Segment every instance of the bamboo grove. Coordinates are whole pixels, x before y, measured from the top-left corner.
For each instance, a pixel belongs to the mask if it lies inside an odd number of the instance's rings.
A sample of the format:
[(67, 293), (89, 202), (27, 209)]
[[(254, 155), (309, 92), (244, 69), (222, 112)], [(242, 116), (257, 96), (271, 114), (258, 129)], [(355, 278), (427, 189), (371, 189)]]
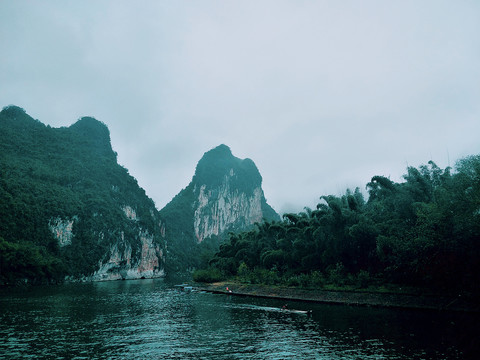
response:
[(302, 280), (319, 284), (329, 281), (344, 283), (350, 278), (360, 282), (360, 286), (367, 286), (371, 281), (455, 291), (461, 290), (475, 292), (480, 279), (479, 245), (480, 241), (480, 156), (470, 156), (458, 161), (454, 172), (451, 168), (441, 169), (432, 161), (418, 168), (409, 167), (400, 184), (382, 176), (374, 176), (366, 186), (368, 201), (358, 188), (353, 191), (347, 190), (344, 196), (322, 196), (315, 210), (305, 208), (303, 212), (296, 214), (285, 214), (282, 221), (258, 223), (253, 230), (230, 235), (230, 241), (220, 246), (219, 250), (209, 262), (209, 268), (198, 271), (193, 275), (199, 280), (238, 276), (244, 280), (274, 283), (289, 280), (289, 285), (301, 285)]

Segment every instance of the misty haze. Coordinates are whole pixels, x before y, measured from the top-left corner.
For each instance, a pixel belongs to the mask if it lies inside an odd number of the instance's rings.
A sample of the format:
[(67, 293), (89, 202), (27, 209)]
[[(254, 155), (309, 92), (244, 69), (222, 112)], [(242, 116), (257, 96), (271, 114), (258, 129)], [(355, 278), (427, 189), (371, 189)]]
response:
[(0, 263), (0, 358), (249, 359), (462, 359), (477, 355), (480, 293), (480, 49), (480, 3), (444, 1), (236, 1), (57, 1), (30, 1), (0, 2)]

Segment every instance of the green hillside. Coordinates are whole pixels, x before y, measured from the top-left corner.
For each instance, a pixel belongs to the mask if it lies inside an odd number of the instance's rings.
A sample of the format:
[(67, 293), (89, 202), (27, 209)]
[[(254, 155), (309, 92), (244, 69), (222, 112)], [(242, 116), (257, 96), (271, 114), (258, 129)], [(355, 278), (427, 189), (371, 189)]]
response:
[[(111, 148), (109, 130), (104, 124), (90, 117), (83, 118), (70, 127), (52, 128), (32, 118), (20, 107), (10, 106), (0, 111), (0, 283), (14, 283), (19, 281), (42, 282), (59, 281), (67, 275), (76, 277), (87, 276), (92, 274), (113, 243), (123, 236), (132, 248), (132, 258), (139, 254), (138, 231), (146, 231), (155, 236), (160, 245), (160, 231), (158, 214), (153, 203), (126, 169), (117, 164), (116, 154)], [(57, 219), (72, 220), (74, 235), (69, 245), (61, 246), (50, 229)], [(136, 211), (137, 221), (129, 221), (121, 207), (128, 206)]]

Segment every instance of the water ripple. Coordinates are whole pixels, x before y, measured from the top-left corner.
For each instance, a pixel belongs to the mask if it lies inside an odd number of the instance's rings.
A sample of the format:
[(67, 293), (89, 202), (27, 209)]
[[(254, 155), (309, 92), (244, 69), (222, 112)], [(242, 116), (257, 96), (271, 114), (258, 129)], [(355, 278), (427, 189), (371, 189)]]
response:
[(188, 294), (177, 291), (169, 284), (161, 280), (134, 281), (68, 285), (30, 290), (26, 292), (0, 293), (0, 358), (13, 359), (47, 359), (51, 358), (84, 359), (283, 359), (461, 359), (461, 348), (456, 342), (440, 344), (428, 336), (429, 330), (434, 338), (439, 335), (438, 323), (432, 328), (427, 326), (432, 317), (421, 315), (420, 326), (412, 323), (414, 313), (386, 310), (295, 304), (299, 309), (315, 308), (312, 317), (280, 311), (281, 303), (266, 299), (252, 299), (193, 293)]

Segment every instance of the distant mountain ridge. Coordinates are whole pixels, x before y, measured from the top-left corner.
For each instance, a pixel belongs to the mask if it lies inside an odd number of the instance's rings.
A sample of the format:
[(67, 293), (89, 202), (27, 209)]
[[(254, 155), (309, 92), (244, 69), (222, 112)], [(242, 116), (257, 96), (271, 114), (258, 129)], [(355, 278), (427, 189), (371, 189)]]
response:
[[(175, 269), (181, 271), (183, 266), (194, 267), (198, 264), (198, 254), (202, 252), (202, 247), (211, 250), (218, 246), (226, 237), (229, 232), (243, 231), (264, 220), (280, 220), (279, 216), (267, 203), (261, 186), (262, 178), (254, 162), (249, 159), (240, 159), (234, 156), (228, 146), (222, 144), (204, 154), (198, 163), (191, 183), (160, 211), (160, 215), (165, 220), (167, 241), (171, 244), (169, 254), (172, 266), (178, 265)], [(199, 247), (207, 238), (209, 242)]]

